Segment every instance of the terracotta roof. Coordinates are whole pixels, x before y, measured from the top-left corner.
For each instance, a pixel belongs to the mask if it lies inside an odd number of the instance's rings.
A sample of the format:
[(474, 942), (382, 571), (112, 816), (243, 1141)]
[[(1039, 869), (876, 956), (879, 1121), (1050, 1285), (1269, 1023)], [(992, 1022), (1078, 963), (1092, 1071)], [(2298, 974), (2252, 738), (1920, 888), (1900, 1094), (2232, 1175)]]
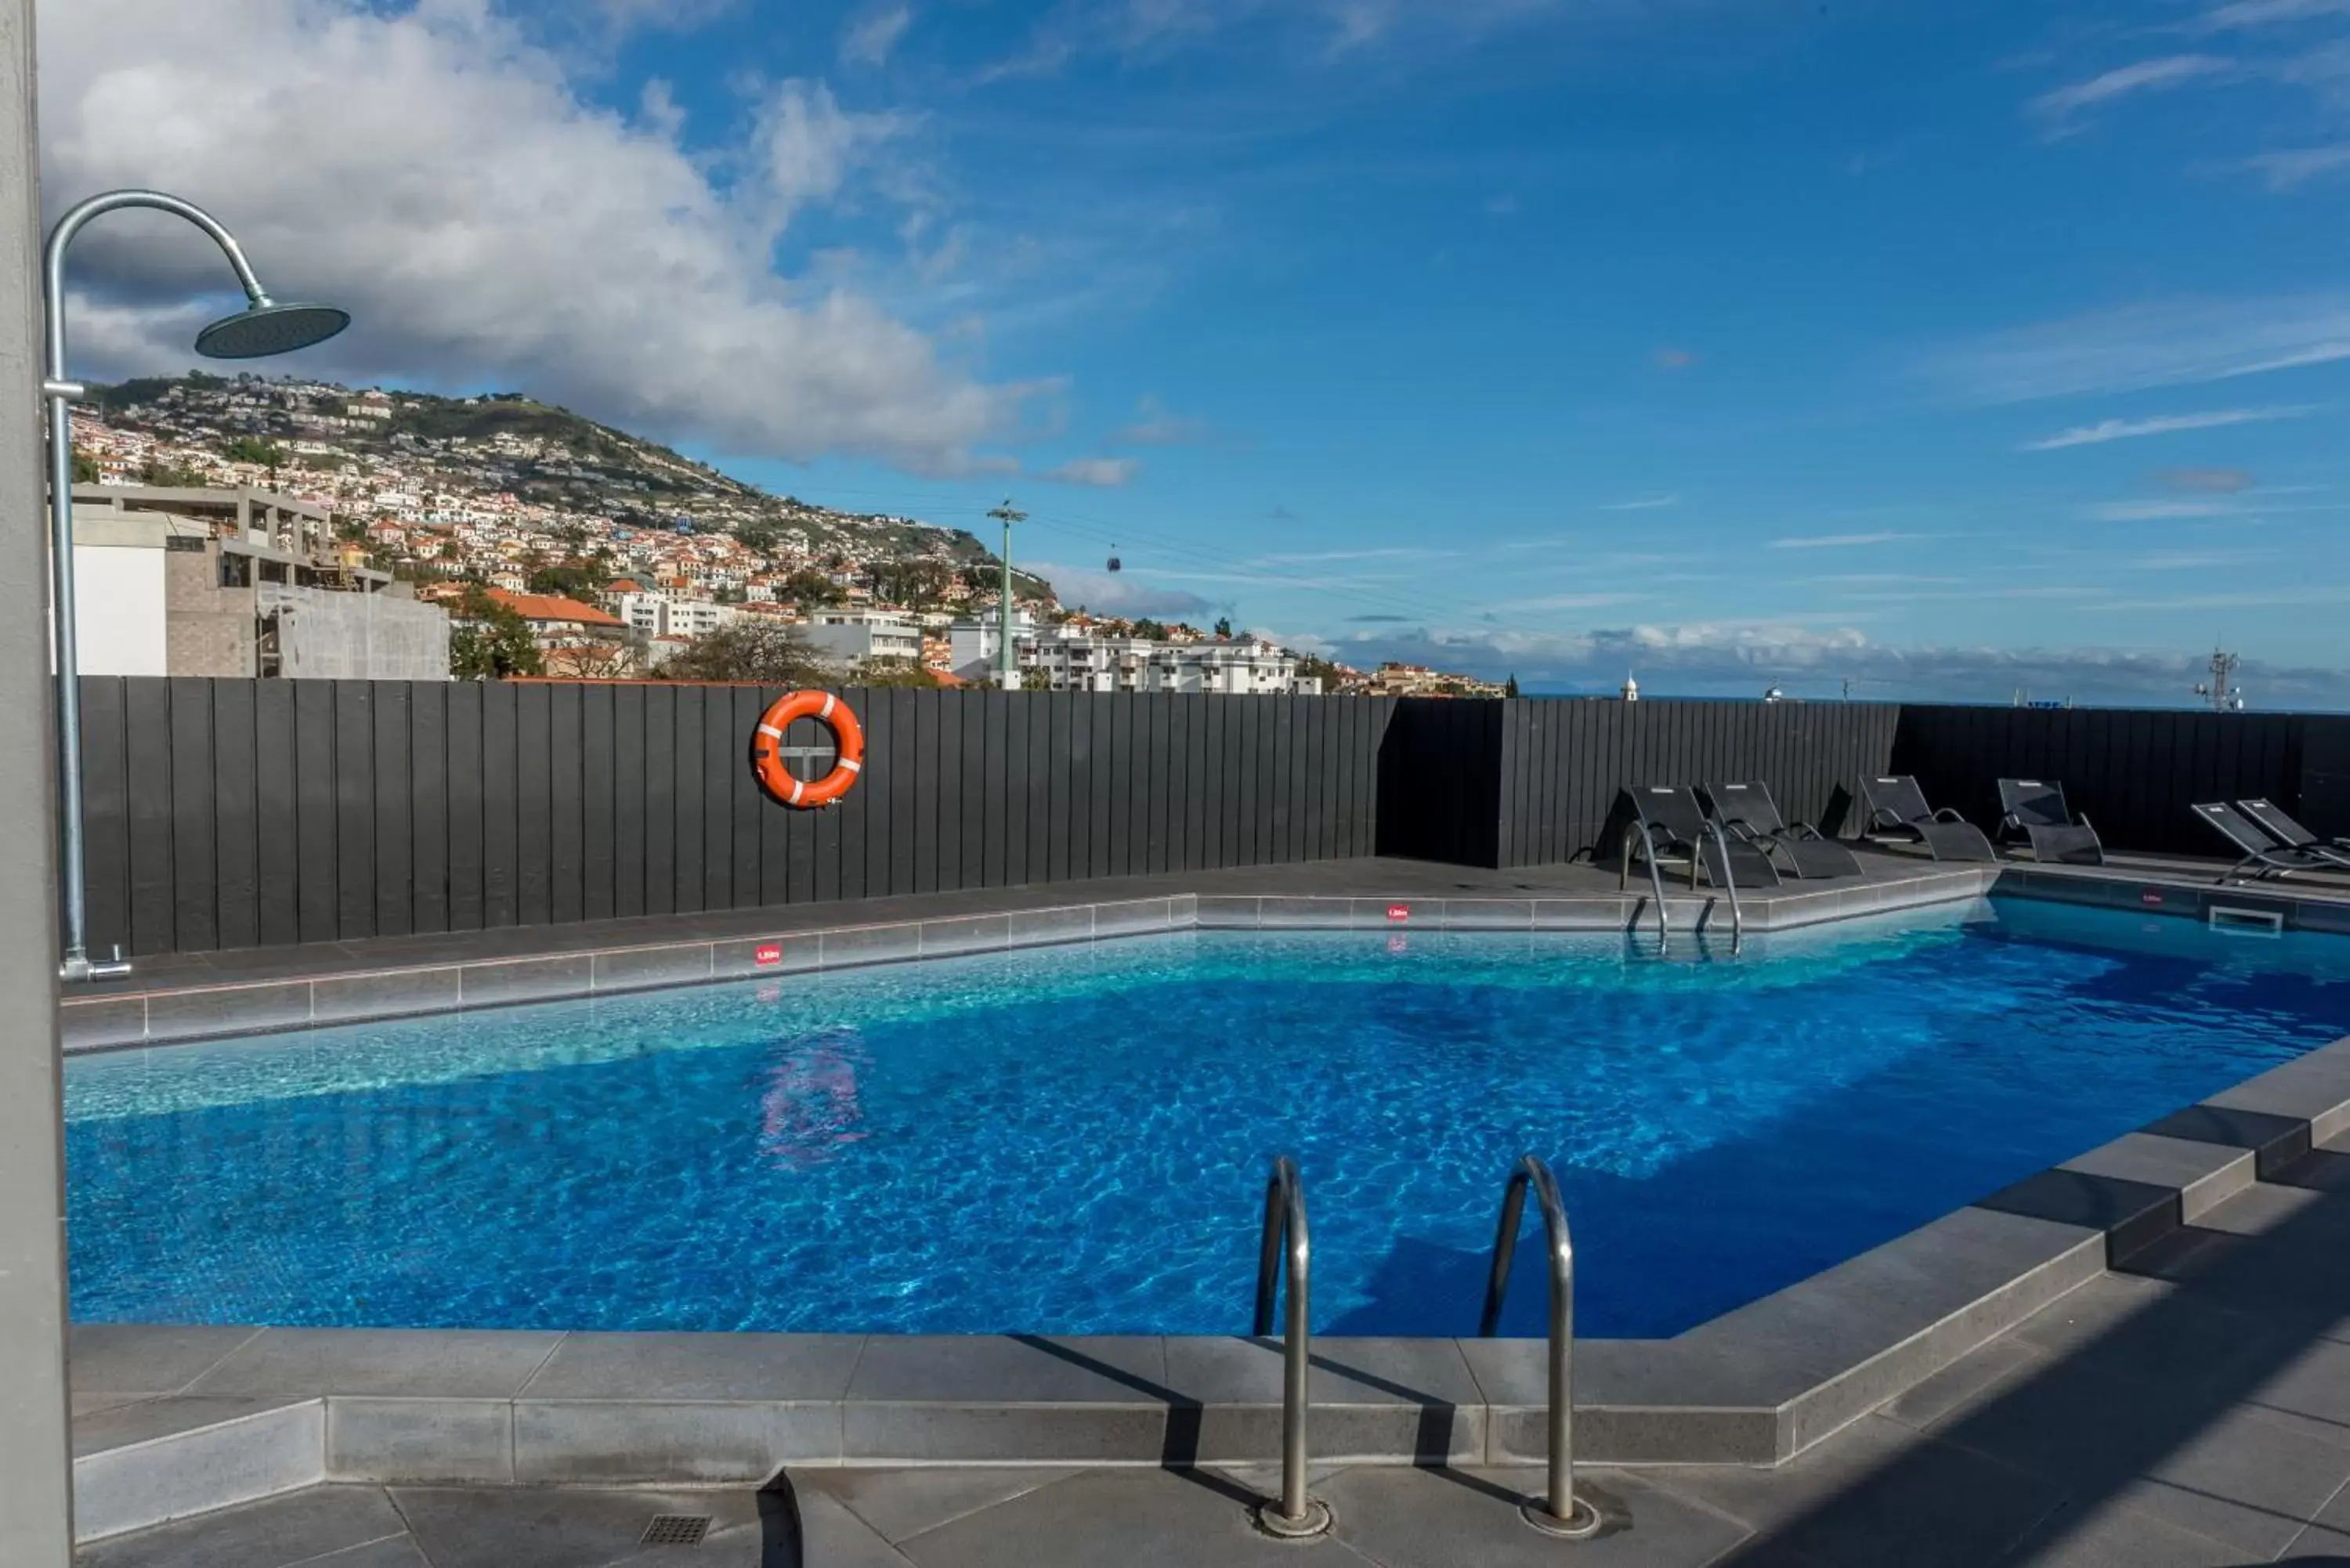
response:
[(593, 606), (560, 596), (521, 593), (493, 587), (487, 591), (494, 600), (514, 610), (526, 620), (538, 621), (576, 622), (588, 625), (619, 626), (623, 624), (618, 617)]

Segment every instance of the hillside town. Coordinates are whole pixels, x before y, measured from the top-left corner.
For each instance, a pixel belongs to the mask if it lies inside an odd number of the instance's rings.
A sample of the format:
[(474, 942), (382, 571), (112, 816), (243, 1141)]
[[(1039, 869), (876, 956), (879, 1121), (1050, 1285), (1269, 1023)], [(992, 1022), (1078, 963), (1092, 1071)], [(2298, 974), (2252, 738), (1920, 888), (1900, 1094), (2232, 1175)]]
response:
[[(533, 674), (582, 679), (769, 677), (765, 670), (729, 664), (714, 645), (790, 644), (809, 677), (950, 685), (996, 680), (1002, 639), (1001, 562), (970, 533), (899, 515), (846, 513), (757, 489), (659, 445), (512, 393), (459, 398), (244, 375), (136, 380), (100, 389), (73, 415), (78, 557), (127, 590), (85, 615), (98, 633), (84, 659), (92, 673), (368, 674), (382, 678)], [(1502, 688), (1402, 663), (1367, 672), (1300, 654), (1245, 630), (1095, 616), (1060, 605), (1049, 581), (1014, 571), (1011, 667), (1025, 690), (1247, 694), (1499, 695)], [(192, 552), (139, 593), (140, 549)], [(349, 632), (348, 607), (328, 595), (357, 589), (369, 596), (363, 633)], [(140, 651), (109, 659), (106, 628), (119, 622)], [(149, 599), (160, 602), (166, 631), (143, 632)], [(339, 645), (355, 635), (369, 644), (364, 655)]]

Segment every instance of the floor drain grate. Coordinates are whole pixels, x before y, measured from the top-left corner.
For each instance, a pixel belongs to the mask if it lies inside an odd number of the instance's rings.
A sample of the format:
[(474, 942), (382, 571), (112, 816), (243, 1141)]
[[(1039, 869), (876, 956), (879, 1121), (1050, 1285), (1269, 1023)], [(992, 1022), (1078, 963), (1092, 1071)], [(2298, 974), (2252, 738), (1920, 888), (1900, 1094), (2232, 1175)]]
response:
[(702, 1543), (712, 1522), (712, 1517), (677, 1514), (662, 1514), (652, 1517), (640, 1538), (639, 1545), (675, 1545), (696, 1546)]

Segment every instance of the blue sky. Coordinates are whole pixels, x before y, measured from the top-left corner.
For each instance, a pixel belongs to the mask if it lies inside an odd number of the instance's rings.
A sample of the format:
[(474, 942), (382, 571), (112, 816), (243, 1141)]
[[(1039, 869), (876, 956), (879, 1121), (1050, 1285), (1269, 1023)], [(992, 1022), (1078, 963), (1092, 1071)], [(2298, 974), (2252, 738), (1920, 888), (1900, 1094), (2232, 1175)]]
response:
[[(851, 4), (218, 0), (294, 66), (276, 171), (224, 174), (229, 147), (198, 128), (120, 130), (110, 108), (219, 88), (237, 57), (172, 18), (171, 0), (87, 0), (44, 8), (44, 125), (51, 182), (168, 176), (246, 213), (286, 265), (359, 296), (362, 327), (319, 369), (440, 386), (514, 385), (688, 447), (778, 490), (971, 526), (1007, 494), (1032, 514), (1014, 549), (1093, 606), (1233, 619), (1352, 660), (1416, 657), (1558, 691), (1614, 685), (1630, 669), (1653, 691), (1926, 696), (2178, 701), (2215, 638), (2243, 652), (2255, 704), (2350, 706), (2350, 575), (2333, 545), (2350, 512), (2350, 0), (2143, 0), (2109, 5), (1876, 0), (1115, 0), (1095, 5), (865, 0)], [(145, 365), (178, 333), (168, 267), (100, 254), (92, 352)]]

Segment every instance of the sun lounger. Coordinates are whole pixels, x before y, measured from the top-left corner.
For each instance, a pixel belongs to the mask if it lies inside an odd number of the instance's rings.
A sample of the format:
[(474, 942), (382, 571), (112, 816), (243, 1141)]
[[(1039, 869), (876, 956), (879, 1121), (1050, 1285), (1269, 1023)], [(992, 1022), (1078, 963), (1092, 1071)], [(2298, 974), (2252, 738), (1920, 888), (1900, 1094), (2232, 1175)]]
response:
[(2242, 857), (2217, 880), (2222, 884), (2240, 877), (2250, 868), (2254, 878), (2298, 872), (2343, 870), (2342, 862), (2279, 842), (2233, 807), (2222, 803), (2192, 805), (2191, 811), (2222, 835), (2238, 849)]
[(2020, 834), (2029, 841), (2035, 861), (2045, 864), (2103, 865), (2104, 857), (2101, 841), (2085, 817), (2076, 819), (2071, 812), (2059, 782), (2027, 779), (2002, 779), (1998, 781), (2002, 814), (1999, 833), (2002, 841)]
[(1861, 780), (1861, 788), (1867, 815), (1866, 832), (1872, 836), (1906, 836), (1924, 845), (1936, 860), (1962, 861), (1992, 861), (1997, 857), (1987, 836), (1951, 808), (1930, 809), (1916, 779), (1908, 774)]
[(1820, 878), (1859, 876), (1862, 868), (1850, 850), (1807, 825), (1788, 823), (1778, 809), (1765, 782), (1709, 784), (1704, 787), (1717, 821), (1731, 839), (1783, 857), (1798, 878)]
[(1730, 838), (1708, 820), (1692, 789), (1687, 786), (1642, 786), (1626, 789), (1625, 795), (1631, 803), (1635, 819), (1627, 831), (1622, 845), (1619, 886), (1627, 882), (1636, 849), (1655, 867), (1687, 867), (1690, 888), (1696, 888), (1700, 867), (1713, 886), (1746, 888), (1774, 886), (1783, 880), (1767, 855), (1752, 845)]
[(2237, 812), (2279, 844), (2350, 868), (2350, 846), (2338, 839), (2321, 839), (2278, 806), (2264, 799), (2253, 799), (2236, 802)]

